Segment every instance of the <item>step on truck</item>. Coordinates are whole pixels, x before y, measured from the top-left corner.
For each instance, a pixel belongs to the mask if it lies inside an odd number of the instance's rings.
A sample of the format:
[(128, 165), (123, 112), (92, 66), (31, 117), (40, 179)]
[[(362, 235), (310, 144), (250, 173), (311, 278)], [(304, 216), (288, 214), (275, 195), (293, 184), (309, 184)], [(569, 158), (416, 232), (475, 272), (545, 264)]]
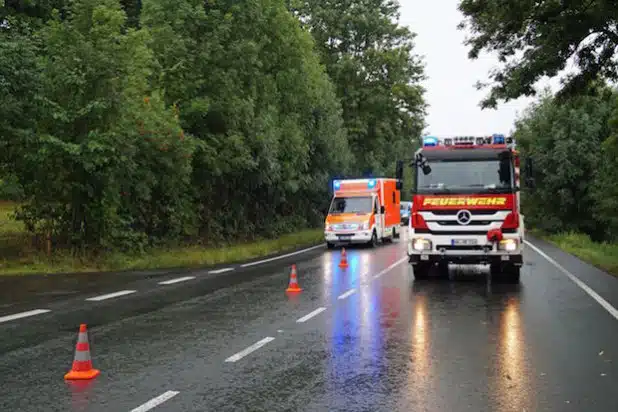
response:
[[(426, 279), (435, 268), (443, 275), (448, 275), (448, 264), (489, 265), (492, 277), (515, 283), (519, 282), (524, 246), (524, 219), (520, 207), (519, 177), (520, 161), (514, 139), (501, 134), (495, 134), (488, 137), (465, 136), (445, 138), (429, 136), (422, 139), (422, 146), (415, 153), (412, 165), (415, 169), (413, 193), (413, 206), (409, 224), (408, 256), (416, 279)], [(532, 176), (532, 162), (527, 158), (525, 176)], [(531, 179), (526, 179), (526, 185), (532, 185)]]
[[(367, 244), (373, 247), (382, 242), (388, 242), (400, 237), (401, 224), (400, 203), (401, 180), (394, 178), (365, 178), (361, 179), (343, 179), (333, 180), (333, 196), (325, 223), (325, 240), (329, 249), (339, 245), (354, 244)], [(398, 163), (398, 176), (403, 168), (403, 162)]]

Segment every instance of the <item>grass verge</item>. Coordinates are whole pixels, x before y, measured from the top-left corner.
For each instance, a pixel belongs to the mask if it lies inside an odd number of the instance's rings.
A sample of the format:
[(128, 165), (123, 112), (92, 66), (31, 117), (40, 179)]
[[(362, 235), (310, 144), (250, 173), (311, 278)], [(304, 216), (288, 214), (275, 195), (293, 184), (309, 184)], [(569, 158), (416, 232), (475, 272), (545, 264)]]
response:
[(541, 235), (541, 237), (547, 240), (563, 250), (574, 255), (591, 264), (618, 277), (618, 244), (610, 243), (597, 243), (592, 241), (588, 235), (576, 233), (564, 233), (555, 235)]
[(103, 272), (110, 271), (179, 268), (193, 268), (238, 262), (284, 252), (322, 242), (324, 234), (323, 229), (309, 229), (271, 239), (214, 248), (206, 248), (197, 246), (154, 249), (139, 255), (116, 253), (108, 255), (95, 261), (86, 261), (56, 252), (51, 259), (39, 252), (25, 253), (28, 236), (19, 222), (15, 221), (10, 217), (15, 205), (6, 202), (0, 202), (0, 248), (5, 252), (0, 257), (0, 275), (19, 275), (49, 273)]

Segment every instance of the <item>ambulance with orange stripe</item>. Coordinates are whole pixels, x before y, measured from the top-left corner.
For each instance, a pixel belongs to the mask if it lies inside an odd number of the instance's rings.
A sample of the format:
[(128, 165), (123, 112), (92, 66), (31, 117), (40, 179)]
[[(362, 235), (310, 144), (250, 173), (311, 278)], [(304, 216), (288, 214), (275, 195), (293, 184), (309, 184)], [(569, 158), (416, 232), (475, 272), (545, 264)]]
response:
[[(367, 244), (373, 247), (382, 242), (389, 242), (400, 237), (401, 224), (400, 205), (400, 198), (401, 180), (396, 178), (367, 178), (363, 179), (346, 179), (333, 181), (333, 188), (334, 194), (325, 223), (325, 240), (329, 248), (339, 245), (348, 244)], [(398, 162), (397, 171), (398, 176), (402, 174), (403, 163)]]
[[(415, 170), (415, 180), (413, 192), (413, 206), (410, 217), (408, 250), (409, 262), (413, 265), (415, 277), (419, 279), (426, 278), (433, 268), (446, 275), (449, 264), (489, 264), (493, 276), (515, 283), (519, 282), (520, 270), (523, 263), (524, 235), (524, 219), (520, 207), (519, 169), (520, 163), (514, 140), (499, 133), (488, 137), (463, 136), (447, 138), (425, 137), (421, 148), (416, 151), (413, 163)], [(531, 176), (532, 163), (528, 161), (526, 175)]]

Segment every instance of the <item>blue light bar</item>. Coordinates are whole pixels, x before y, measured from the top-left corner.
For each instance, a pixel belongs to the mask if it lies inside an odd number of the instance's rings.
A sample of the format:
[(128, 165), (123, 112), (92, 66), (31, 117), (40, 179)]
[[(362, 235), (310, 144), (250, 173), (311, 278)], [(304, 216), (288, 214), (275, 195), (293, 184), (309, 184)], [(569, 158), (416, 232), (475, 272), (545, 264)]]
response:
[(368, 188), (373, 188), (375, 187), (377, 182), (376, 181), (375, 179), (372, 179), (368, 181)]
[(426, 136), (423, 140), (423, 146), (437, 146), (439, 142), (438, 138), (433, 136)]
[(505, 135), (503, 134), (494, 134), (492, 135), (493, 139), (493, 144), (505, 144)]
[(341, 182), (339, 180), (335, 180), (333, 183), (334, 190), (339, 190), (341, 185)]

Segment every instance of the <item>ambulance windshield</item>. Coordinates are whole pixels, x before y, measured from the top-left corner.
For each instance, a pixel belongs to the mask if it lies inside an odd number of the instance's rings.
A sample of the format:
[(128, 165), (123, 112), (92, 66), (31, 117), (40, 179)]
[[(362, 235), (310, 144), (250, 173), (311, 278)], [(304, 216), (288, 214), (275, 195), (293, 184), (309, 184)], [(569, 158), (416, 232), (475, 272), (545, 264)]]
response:
[(468, 160), (438, 161), (430, 162), (431, 172), (426, 175), (420, 171), (416, 172), (417, 194), (441, 193), (512, 193), (514, 188), (512, 173), (512, 168), (508, 160), (489, 159), (485, 160)]
[(334, 198), (329, 211), (329, 214), (352, 213), (360, 213), (364, 214), (371, 213), (373, 204), (372, 197), (338, 197), (340, 196)]

